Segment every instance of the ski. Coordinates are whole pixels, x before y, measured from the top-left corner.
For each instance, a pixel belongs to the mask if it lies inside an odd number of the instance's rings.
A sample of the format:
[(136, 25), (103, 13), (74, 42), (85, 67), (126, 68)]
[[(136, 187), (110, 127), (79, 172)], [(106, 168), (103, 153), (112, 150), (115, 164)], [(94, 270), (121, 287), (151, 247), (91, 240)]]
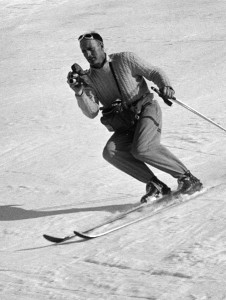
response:
[(190, 195), (184, 195), (176, 192), (170, 195), (171, 196), (166, 196), (159, 199), (150, 204), (152, 209), (151, 213), (145, 216), (136, 219), (119, 226), (113, 228), (104, 232), (96, 234), (88, 234), (90, 233), (86, 231), (84, 232), (74, 231), (75, 235), (86, 240), (94, 239), (100, 237), (101, 237), (129, 226), (136, 223), (143, 221), (159, 213), (161, 213), (169, 209), (170, 208), (180, 205), (189, 201), (199, 196), (204, 193), (208, 189), (203, 189), (203, 190), (196, 192), (193, 194), (189, 196)]
[[(90, 229), (83, 232), (83, 234), (87, 234), (92, 231), (101, 227), (107, 225), (124, 218), (128, 215), (136, 211), (138, 211), (143, 209), (146, 207), (152, 206), (153, 203), (156, 202), (155, 200), (154, 202), (146, 203), (136, 203), (134, 207), (121, 213), (117, 216)], [(77, 233), (75, 234), (74, 232), (74, 234), (63, 237), (57, 237), (45, 234), (43, 234), (43, 237), (50, 242), (58, 244), (58, 243), (62, 243), (66, 241), (68, 241), (74, 238), (79, 235)], [(175, 197), (179, 194), (178, 193), (176, 190), (169, 195), (164, 196), (158, 199), (157, 202), (160, 203), (166, 201), (168, 197)]]
[(53, 243), (61, 243), (71, 239), (75, 237), (74, 233), (73, 235), (71, 235), (63, 237), (62, 238), (49, 235), (45, 234), (43, 234), (43, 237), (47, 240)]
[[(45, 234), (43, 236), (47, 241), (57, 244), (65, 242), (75, 238), (75, 237), (79, 237), (85, 239), (90, 239), (97, 238), (115, 231), (146, 219), (169, 208), (187, 202), (183, 200), (183, 198), (189, 197), (188, 201), (189, 200), (197, 197), (208, 190), (213, 188), (216, 186), (211, 186), (213, 187), (206, 188), (189, 196), (190, 195), (182, 195), (176, 191), (172, 192), (170, 195), (164, 196), (157, 200), (149, 203), (138, 203), (132, 208), (126, 211), (121, 213), (117, 216), (92, 228), (82, 232), (75, 230), (73, 234), (63, 237), (57, 237)], [(99, 234), (90, 234), (91, 232), (104, 226), (115, 222), (124, 218), (128, 215), (136, 211), (142, 210), (151, 207), (152, 210), (150, 215), (143, 217), (120, 226)], [(175, 202), (178, 198), (182, 198), (181, 201)]]
[[(134, 205), (136, 206), (126, 211), (121, 213), (117, 216), (111, 219), (96, 226), (84, 232), (85, 234), (90, 232), (101, 227), (112, 223), (125, 217), (129, 214), (133, 212), (137, 211), (144, 208), (144, 207), (149, 204), (141, 203), (143, 204), (139, 203)], [(43, 237), (47, 240), (53, 243), (62, 243), (66, 241), (70, 240), (76, 237), (77, 235), (74, 234), (63, 237), (57, 237), (45, 234), (43, 234)]]

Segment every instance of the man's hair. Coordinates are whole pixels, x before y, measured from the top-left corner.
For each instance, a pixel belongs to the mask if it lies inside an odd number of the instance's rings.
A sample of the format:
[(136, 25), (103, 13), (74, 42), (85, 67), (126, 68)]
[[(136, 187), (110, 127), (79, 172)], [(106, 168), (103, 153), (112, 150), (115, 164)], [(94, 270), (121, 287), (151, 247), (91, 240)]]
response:
[(92, 32), (88, 32), (93, 35), (94, 35), (94, 38), (102, 42), (103, 44), (103, 39), (100, 34), (94, 31), (90, 31)]

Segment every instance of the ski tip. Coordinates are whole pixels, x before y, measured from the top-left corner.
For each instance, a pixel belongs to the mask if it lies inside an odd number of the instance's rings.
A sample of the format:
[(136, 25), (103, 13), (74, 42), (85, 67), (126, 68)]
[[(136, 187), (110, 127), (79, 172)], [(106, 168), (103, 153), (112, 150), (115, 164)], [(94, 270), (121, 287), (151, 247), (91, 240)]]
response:
[(44, 234), (43, 237), (47, 240), (54, 243), (60, 243), (64, 241), (65, 239), (64, 238), (60, 238), (51, 236)]
[(77, 232), (79, 231), (74, 231), (74, 234), (79, 237), (85, 239), (90, 239), (94, 238), (94, 236), (90, 236), (85, 234), (86, 233)]

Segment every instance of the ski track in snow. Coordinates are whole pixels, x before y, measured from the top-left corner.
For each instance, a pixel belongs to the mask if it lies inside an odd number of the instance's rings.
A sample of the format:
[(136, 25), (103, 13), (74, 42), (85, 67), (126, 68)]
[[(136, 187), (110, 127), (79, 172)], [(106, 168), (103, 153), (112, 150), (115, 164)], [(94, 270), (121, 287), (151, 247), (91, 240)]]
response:
[[(226, 204), (226, 157), (225, 146), (226, 136), (224, 132), (175, 104), (170, 109), (159, 99), (163, 112), (164, 127), (162, 141), (173, 152), (178, 155), (197, 177), (201, 178), (205, 186), (216, 186), (195, 199), (104, 237), (86, 242), (76, 238), (61, 245), (52, 245), (43, 239), (42, 233), (62, 236), (72, 234), (73, 230), (85, 230), (111, 218), (136, 203), (144, 191), (144, 185), (114, 169), (102, 159), (101, 153), (109, 134), (97, 119), (89, 121), (79, 110), (73, 95), (66, 83), (66, 75), (74, 61), (87, 68), (75, 38), (87, 30), (97, 30), (103, 35), (107, 52), (134, 51), (156, 65), (162, 67), (172, 80), (178, 98), (226, 128), (225, 82), (226, 66), (225, 1), (194, 1), (145, 0), (135, 1), (108, 1), (100, 0), (70, 1), (16, 0), (10, 1), (2, 0), (0, 4), (1, 44), (0, 64), (1, 68), (0, 168), (1, 176), (0, 192), (1, 196), (0, 217), (0, 300), (77, 299), (119, 300), (138, 299), (163, 300), (226, 300), (225, 276), (226, 272)], [(167, 175), (155, 170), (156, 174), (175, 189), (176, 181)], [(139, 212), (127, 218), (140, 217)]]

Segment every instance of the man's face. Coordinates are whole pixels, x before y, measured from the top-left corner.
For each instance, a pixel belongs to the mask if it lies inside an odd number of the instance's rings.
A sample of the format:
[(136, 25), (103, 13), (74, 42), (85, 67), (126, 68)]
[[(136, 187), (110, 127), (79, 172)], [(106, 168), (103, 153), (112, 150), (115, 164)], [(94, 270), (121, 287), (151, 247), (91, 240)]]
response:
[(95, 40), (83, 39), (80, 43), (80, 47), (83, 54), (89, 63), (92, 67), (96, 67), (101, 66), (103, 62), (105, 59), (105, 53), (103, 47), (103, 46), (100, 41)]

